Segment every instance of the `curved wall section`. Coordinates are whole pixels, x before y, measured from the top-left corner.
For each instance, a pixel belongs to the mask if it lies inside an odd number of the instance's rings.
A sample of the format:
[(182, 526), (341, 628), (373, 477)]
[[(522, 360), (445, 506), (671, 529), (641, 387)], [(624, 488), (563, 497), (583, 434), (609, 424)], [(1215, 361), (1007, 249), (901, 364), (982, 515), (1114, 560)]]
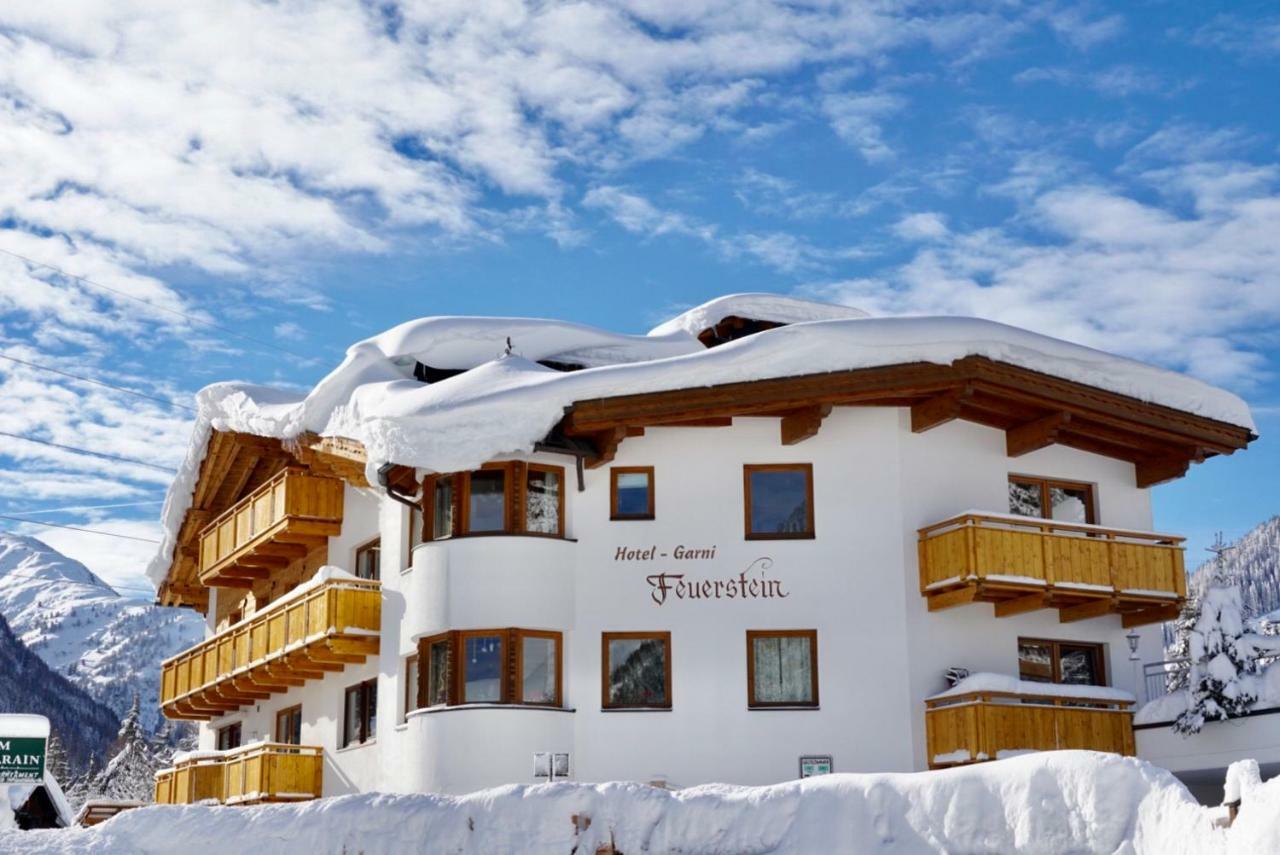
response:
[[(456, 706), (414, 711), (407, 718), (407, 755), (416, 759), (408, 768), (408, 791), (462, 794), (493, 786), (498, 782), (532, 782), (534, 753), (571, 753), (573, 746), (573, 712), (569, 710), (514, 707)], [(577, 759), (570, 754), (571, 772)]]
[(574, 625), (574, 567), (576, 543), (565, 540), (530, 536), (506, 535), (449, 539), (419, 545), (413, 549), (412, 583), (406, 586), (406, 615), (402, 637), (412, 639), (448, 630), (515, 626), (570, 631)]

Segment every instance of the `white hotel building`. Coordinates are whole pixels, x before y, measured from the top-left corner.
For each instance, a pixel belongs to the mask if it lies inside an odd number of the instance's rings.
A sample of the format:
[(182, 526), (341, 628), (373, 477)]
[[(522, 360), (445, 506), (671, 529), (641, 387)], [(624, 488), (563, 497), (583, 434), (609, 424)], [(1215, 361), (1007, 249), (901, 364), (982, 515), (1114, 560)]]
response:
[[(225, 383), (204, 390), (191, 452), (165, 506), (166, 541), (150, 570), (162, 603), (194, 607), (208, 616), (208, 640), (163, 664), (162, 706), (169, 718), (199, 720), (201, 749), (159, 776), (160, 800), (274, 801), (372, 790), (459, 793), (504, 783), (544, 780), (773, 783), (816, 771), (910, 771), (992, 759), (1006, 752), (1073, 747), (1136, 753), (1131, 705), (1140, 693), (1140, 662), (1162, 659), (1160, 623), (1175, 615), (1186, 591), (1180, 538), (1152, 531), (1150, 486), (1183, 475), (1190, 464), (1244, 448), (1255, 436), (1247, 407), (1238, 398), (1185, 376), (991, 322), (952, 318), (870, 318), (850, 309), (757, 294), (718, 299), (638, 337), (568, 323), (500, 318), (432, 318), (411, 322), (351, 348), (345, 362), (306, 395)], [(974, 674), (942, 697), (953, 667)]]

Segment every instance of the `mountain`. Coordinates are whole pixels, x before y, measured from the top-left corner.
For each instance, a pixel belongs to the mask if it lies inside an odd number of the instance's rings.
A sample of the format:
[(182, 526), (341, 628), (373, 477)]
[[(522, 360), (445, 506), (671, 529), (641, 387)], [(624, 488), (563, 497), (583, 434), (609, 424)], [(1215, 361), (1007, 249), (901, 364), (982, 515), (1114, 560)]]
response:
[(46, 663), (18, 640), (5, 620), (0, 615), (0, 713), (38, 713), (50, 719), (52, 731), (62, 743), (73, 768), (84, 769), (91, 755), (101, 757), (116, 736), (119, 720), (112, 710), (90, 697), (87, 693), (50, 669)]
[[(1246, 619), (1269, 616), (1271, 622), (1280, 621), (1280, 576), (1280, 516), (1276, 516), (1260, 524), (1240, 538), (1222, 557), (1222, 567), (1228, 578), (1240, 586)], [(1211, 560), (1200, 565), (1190, 578), (1188, 589), (1190, 595), (1197, 597), (1203, 594), (1213, 576), (1215, 562)]]
[(204, 622), (200, 615), (190, 611), (156, 606), (144, 600), (123, 597), (81, 563), (62, 554), (38, 539), (0, 532), (0, 611), (16, 636), (54, 670), (122, 717), (128, 712), (135, 691), (141, 699), (144, 726), (153, 730), (159, 722), (158, 698), (160, 661), (203, 639)]

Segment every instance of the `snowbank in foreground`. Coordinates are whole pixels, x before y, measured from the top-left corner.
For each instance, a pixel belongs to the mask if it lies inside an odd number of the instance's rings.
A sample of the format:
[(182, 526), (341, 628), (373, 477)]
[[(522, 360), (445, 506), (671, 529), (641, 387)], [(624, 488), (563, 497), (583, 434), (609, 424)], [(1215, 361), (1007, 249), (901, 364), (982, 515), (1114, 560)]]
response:
[(836, 775), (760, 788), (708, 785), (671, 793), (637, 784), (554, 784), (508, 786), (460, 797), (363, 794), (296, 805), (252, 808), (161, 806), (129, 811), (94, 829), (12, 835), (0, 842), (4, 851), (34, 853), (181, 852), (185, 855), (221, 852), (390, 853), (591, 853), (611, 842), (621, 853), (928, 853), (932, 852), (1111, 853), (1118, 855), (1207, 855), (1264, 852), (1280, 837), (1280, 782), (1249, 786), (1239, 820), (1230, 831), (1214, 827), (1215, 810), (1200, 807), (1170, 773), (1135, 759), (1088, 752), (1052, 752), (933, 773)]

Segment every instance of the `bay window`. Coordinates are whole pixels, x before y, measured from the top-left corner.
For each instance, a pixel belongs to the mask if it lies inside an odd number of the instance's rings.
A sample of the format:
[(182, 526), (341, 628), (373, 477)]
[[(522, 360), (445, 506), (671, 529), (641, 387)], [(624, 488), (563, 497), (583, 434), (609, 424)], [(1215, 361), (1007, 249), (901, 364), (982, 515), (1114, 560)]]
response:
[(443, 705), (488, 704), (519, 704), (543, 706), (560, 706), (562, 702), (562, 634), (558, 632), (515, 628), (454, 631), (419, 640), (418, 705), (424, 707)]
[(424, 491), (424, 541), (460, 536), (494, 534), (523, 534), (554, 537), (564, 537), (564, 467), (518, 462), (488, 464), (476, 471), (428, 476)]

